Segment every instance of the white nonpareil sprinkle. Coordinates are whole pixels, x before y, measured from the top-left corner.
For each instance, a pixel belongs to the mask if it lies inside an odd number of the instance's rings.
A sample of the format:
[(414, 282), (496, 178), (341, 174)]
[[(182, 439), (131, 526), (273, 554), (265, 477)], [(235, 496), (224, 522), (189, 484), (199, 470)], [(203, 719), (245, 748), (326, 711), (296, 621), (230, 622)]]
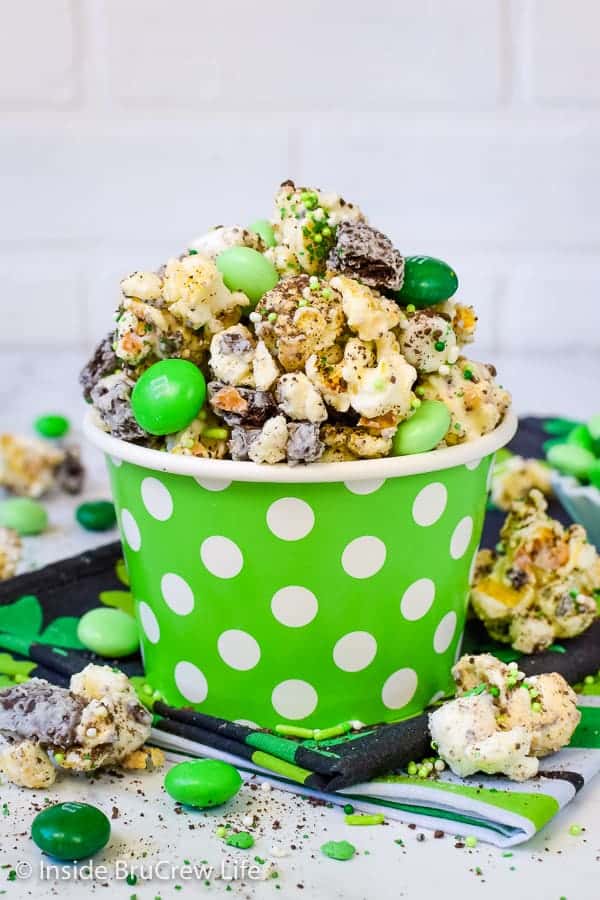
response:
[(449, 349), (448, 354), (448, 362), (452, 364), (456, 363), (459, 356), (459, 348), (456, 346), (454, 346)]
[(258, 323), (258, 322), (262, 321), (262, 317), (260, 313), (254, 311), (249, 314), (249, 320), (254, 323)]
[(260, 789), (265, 792), (270, 792), (271, 790), (271, 785), (267, 782), (262, 782), (260, 786)]
[(273, 844), (270, 849), (270, 854), (274, 857), (278, 858), (282, 858), (289, 855), (289, 851), (280, 844)]
[(350, 723), (353, 730), (360, 730), (366, 727), (364, 723), (359, 720), (351, 720)]
[(247, 815), (243, 817), (243, 824), (248, 827), (252, 826), (254, 823), (254, 816), (250, 815)]
[(446, 766), (445, 767), (445, 762), (441, 759), (437, 759), (434, 764), (434, 767), (436, 771), (440, 772), (445, 770)]
[(97, 731), (95, 727), (91, 727), (86, 730), (86, 736), (90, 737), (94, 737), (97, 735)]
[(440, 365), (438, 371), (440, 375), (445, 375), (449, 374), (450, 370), (450, 369), (449, 365), (445, 364), (441, 364), (443, 365)]

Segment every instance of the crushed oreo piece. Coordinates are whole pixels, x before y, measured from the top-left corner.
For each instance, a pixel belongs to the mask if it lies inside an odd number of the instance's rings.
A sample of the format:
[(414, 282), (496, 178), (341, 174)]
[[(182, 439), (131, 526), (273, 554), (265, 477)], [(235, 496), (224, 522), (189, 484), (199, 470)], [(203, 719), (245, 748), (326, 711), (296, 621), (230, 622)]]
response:
[(309, 422), (288, 423), (287, 461), (291, 466), (300, 463), (312, 463), (317, 461), (321, 456), (325, 448), (324, 443), (320, 440), (318, 424)]
[(140, 428), (133, 415), (131, 408), (130, 400), (134, 382), (123, 373), (119, 372), (108, 376), (98, 382), (91, 391), (91, 399), (103, 422), (114, 437), (129, 441), (136, 441), (146, 437), (146, 433)]
[(57, 483), (60, 489), (72, 495), (79, 494), (82, 489), (85, 476), (85, 469), (81, 461), (79, 448), (75, 446), (70, 446), (65, 449), (65, 455), (63, 460), (56, 470), (55, 475)]
[(337, 227), (336, 242), (327, 260), (328, 269), (355, 279), (371, 287), (383, 289), (399, 290), (402, 286), (404, 278), (404, 259), (386, 235), (362, 221), (343, 222)]
[(91, 402), (91, 394), (92, 390), (102, 378), (115, 372), (122, 364), (116, 355), (113, 348), (114, 335), (110, 333), (101, 342), (96, 349), (92, 357), (80, 373), (79, 377), (79, 381), (83, 389), (83, 394), (86, 401)]
[(239, 426), (235, 426), (232, 430), (229, 442), (229, 449), (233, 460), (242, 461), (247, 461), (249, 458), (248, 453), (253, 443), (261, 435), (261, 429), (251, 428), (246, 428)]
[(41, 679), (35, 679), (0, 691), (0, 733), (7, 737), (22, 739), (33, 739), (65, 749), (76, 742), (76, 730), (86, 703), (66, 689), (54, 686)]
[(215, 413), (224, 420), (227, 425), (232, 426), (242, 425), (248, 427), (260, 427), (270, 418), (276, 415), (278, 411), (274, 397), (270, 392), (257, 390), (246, 387), (235, 387), (216, 382), (210, 382), (208, 386), (208, 395), (210, 404)]

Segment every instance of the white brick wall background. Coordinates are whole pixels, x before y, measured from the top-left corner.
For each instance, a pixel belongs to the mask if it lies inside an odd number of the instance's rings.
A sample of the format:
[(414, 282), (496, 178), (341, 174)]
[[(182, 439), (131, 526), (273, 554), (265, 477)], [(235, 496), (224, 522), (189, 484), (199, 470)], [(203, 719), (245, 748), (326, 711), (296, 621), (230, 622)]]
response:
[(389, 233), (405, 253), (420, 252), (446, 257), (460, 273), (462, 297), (476, 305), (481, 317), (477, 353), (511, 361), (513, 377), (528, 373), (527, 358), (576, 360), (600, 380), (600, 263), (600, 3), (596, 0), (320, 0), (244, 2), (240, 0), (14, 0), (3, 6), (0, 40), (0, 275), (4, 289), (0, 348), (63, 346), (77, 351), (90, 346), (110, 325), (119, 277), (134, 268), (157, 265), (210, 224), (244, 222), (269, 213), (275, 186), (286, 177), (339, 191), (363, 206), (373, 223)]

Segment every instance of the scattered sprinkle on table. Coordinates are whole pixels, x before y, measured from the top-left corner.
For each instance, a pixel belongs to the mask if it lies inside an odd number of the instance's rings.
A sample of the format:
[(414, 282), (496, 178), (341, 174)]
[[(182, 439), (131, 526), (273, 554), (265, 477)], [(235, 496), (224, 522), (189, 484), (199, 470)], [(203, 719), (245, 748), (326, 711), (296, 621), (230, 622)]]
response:
[(329, 841), (320, 846), (321, 851), (323, 855), (329, 858), (340, 861), (346, 861), (352, 858), (356, 852), (356, 848), (348, 841), (343, 840), (341, 841)]

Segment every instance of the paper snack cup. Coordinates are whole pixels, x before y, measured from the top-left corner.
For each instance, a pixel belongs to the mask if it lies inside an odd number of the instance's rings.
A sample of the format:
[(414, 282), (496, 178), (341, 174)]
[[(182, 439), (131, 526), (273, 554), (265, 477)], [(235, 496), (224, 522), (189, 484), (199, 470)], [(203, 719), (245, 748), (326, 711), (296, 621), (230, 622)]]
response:
[(291, 467), (202, 459), (156, 451), (114, 439), (100, 429), (92, 411), (84, 423), (87, 438), (105, 453), (139, 625), (147, 680), (170, 704), (192, 706), (203, 712), (270, 728), (285, 721), (318, 728), (353, 719), (369, 724), (400, 719), (417, 713), (451, 687), (450, 669), (460, 650), (466, 612), (469, 574), (478, 546), (485, 512), (487, 483), (494, 452), (513, 438), (517, 419), (510, 413), (495, 431), (470, 443), (413, 456)]

